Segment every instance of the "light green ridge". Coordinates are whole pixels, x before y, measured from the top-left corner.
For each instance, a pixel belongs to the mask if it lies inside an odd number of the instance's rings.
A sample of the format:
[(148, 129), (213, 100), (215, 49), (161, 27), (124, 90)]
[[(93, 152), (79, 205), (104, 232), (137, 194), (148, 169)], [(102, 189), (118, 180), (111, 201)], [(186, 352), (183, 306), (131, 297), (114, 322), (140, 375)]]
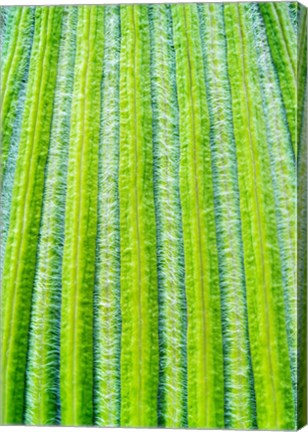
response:
[[(298, 255), (297, 270), (298, 281), (297, 288), (297, 338), (298, 343), (297, 362), (297, 399), (298, 403), (297, 408), (297, 428), (299, 429), (307, 424), (307, 325), (306, 327), (307, 319), (307, 121), (303, 120), (302, 129), (299, 138), (300, 142), (298, 156), (298, 187), (297, 192), (298, 196), (297, 211), (298, 218), (297, 223), (297, 257)], [(302, 114), (303, 118), (307, 120), (307, 94), (306, 92), (304, 108)]]
[(121, 7), (121, 35), (120, 86), (120, 158), (119, 181), (121, 257), (121, 302), (122, 324), (121, 357), (121, 425), (139, 427), (157, 426), (158, 358), (158, 300), (155, 215), (153, 189), (152, 118), (150, 84), (150, 51), (148, 7), (143, 5)]
[(256, 47), (256, 57), (258, 65), (260, 86), (259, 90), (263, 101), (263, 105), (268, 152), (270, 156), (271, 176), (274, 192), (276, 219), (277, 226), (285, 295), (286, 319), (294, 392), (296, 397), (296, 376), (297, 338), (297, 286), (296, 263), (296, 244), (297, 240), (296, 223), (296, 166), (294, 162), (284, 109), (276, 73), (271, 60), (270, 52), (267, 42), (266, 34), (259, 11), (255, 4), (249, 8), (250, 23), (254, 33), (250, 43)]
[(297, 128), (296, 113), (296, 94), (297, 84), (296, 61), (296, 36), (294, 33), (287, 7), (287, 3), (280, 2), (276, 3), (272, 2), (261, 2), (259, 5), (264, 21), (266, 28), (267, 35), (272, 57), (278, 76), (284, 103), (295, 157), (297, 156), (296, 128)]
[(148, 427), (170, 427), (287, 430), (303, 427), (307, 420), (307, 291), (307, 9), (296, 2), (230, 3), (179, 4), (66, 7), (0, 7), (0, 166), (0, 214), (1, 223), (0, 264), (1, 289), (0, 424), (46, 424)]
[(271, 182), (270, 162), (267, 148), (265, 123), (258, 83), (258, 72), (255, 48), (250, 39), (251, 23), (245, 14), (245, 5), (228, 4), (224, 6), (228, 53), (228, 69), (231, 86), (234, 128), (237, 151), (241, 214), (243, 238), (249, 329), (256, 398), (258, 429), (291, 429), (295, 427), (295, 415), (286, 326), (281, 261), (279, 254), (279, 249), (275, 210), (274, 192)]
[(304, 117), (303, 116), (306, 93), (305, 95), (306, 88), (307, 74), (307, 8), (300, 5), (298, 5), (297, 26), (297, 135), (298, 145), (300, 140), (302, 125)]
[(297, 18), (298, 34), (298, 49), (297, 53), (298, 81), (297, 109), (298, 151), (297, 176), (297, 324), (297, 343), (298, 347), (297, 358), (297, 414), (297, 429), (301, 428), (307, 424), (307, 11), (306, 7), (298, 4), (298, 14)]
[(37, 7), (35, 16), (36, 21), (33, 47), (30, 64), (30, 72), (21, 133), (17, 166), (15, 177), (9, 231), (5, 255), (2, 285), (2, 330), (1, 335), (2, 350), (7, 354), (2, 357), (1, 372), (1, 392), (2, 396), (1, 415), (1, 424), (20, 424), (23, 420), (26, 363), (28, 344), (28, 336), (33, 284), (36, 260), (37, 240), (39, 230), (44, 180), (44, 172), (49, 142), (49, 134), (54, 92), (62, 13), (61, 8), (45, 8)]
[(225, 416), (227, 428), (244, 429), (254, 428), (255, 411), (253, 405), (253, 392), (251, 386), (252, 377), (251, 372), (248, 330), (247, 313), (241, 227), (238, 192), (236, 150), (232, 126), (232, 110), (230, 89), (227, 72), (226, 48), (223, 13), (223, 5), (207, 4), (200, 4), (198, 7), (201, 26), (201, 36), (205, 69), (205, 75), (211, 130), (213, 173), (216, 208), (215, 210), (218, 238), (217, 236), (222, 302), (222, 311), (224, 342), (225, 394)]
[(119, 87), (120, 11), (119, 6), (106, 6), (105, 11), (105, 41), (104, 64), (102, 91), (102, 103), (99, 172), (99, 188), (98, 195), (99, 199), (97, 249), (97, 275), (95, 305), (95, 332), (94, 336), (95, 348), (95, 424), (102, 426), (119, 426), (120, 418), (120, 347), (121, 338), (120, 285), (119, 213), (118, 190), (119, 127)]
[(31, 46), (32, 40), (31, 35), (31, 31), (33, 23), (33, 8), (29, 7), (18, 8), (15, 19), (8, 49), (8, 54), (1, 70), (0, 105), (0, 119), (1, 131), (0, 135), (1, 147), (1, 163), (2, 171), (1, 178), (5, 172), (7, 159), (13, 133), (14, 121), (16, 114), (20, 92), (23, 82), (24, 76), (31, 50)]
[(160, 373), (161, 377), (159, 397), (160, 398), (159, 417), (162, 426), (175, 428), (183, 427), (187, 424), (186, 411), (185, 383), (186, 379), (186, 317), (183, 256), (183, 246), (179, 189), (179, 140), (177, 127), (178, 117), (176, 94), (175, 71), (174, 56), (171, 50), (172, 34), (170, 6), (165, 5), (150, 6), (151, 38), (152, 59), (151, 64), (153, 116), (153, 136), (155, 159), (155, 198), (157, 221), (157, 244), (159, 285), (160, 293), (159, 299), (160, 309)]
[[(9, 228), (9, 224), (12, 196), (14, 181), (14, 176), (16, 167), (22, 122), (23, 112), (25, 104), (31, 54), (31, 48), (33, 40), (34, 26), (34, 8), (31, 8), (32, 19), (29, 31), (25, 36), (28, 40), (27, 55), (25, 62), (22, 69), (23, 71), (22, 76), (18, 77), (16, 84), (12, 81), (11, 85), (19, 91), (14, 96), (14, 103), (10, 105), (7, 119), (3, 124), (0, 120), (0, 147), (2, 150), (2, 140), (5, 136), (6, 145), (8, 152), (5, 167), (5, 171), (1, 160), (1, 185), (0, 190), (1, 228), (0, 259), (0, 270), (2, 274), (5, 251), (5, 247)], [(7, 20), (14, 22), (13, 18), (11, 17), (12, 13), (8, 14)], [(1, 62), (4, 57), (4, 53), (2, 49), (0, 57)], [(6, 122), (6, 128), (3, 127)], [(5, 8), (10, 10), (13, 8)], [(9, 22), (5, 25), (9, 26)], [(8, 124), (8, 119), (11, 124)]]
[(215, 219), (209, 134), (208, 112), (198, 19), (197, 5), (172, 5), (176, 58), (177, 90), (180, 114), (180, 188), (184, 239), (185, 275), (188, 320), (187, 337), (187, 361), (188, 423), (189, 427), (224, 428), (224, 391), (221, 318)]
[(64, 226), (65, 192), (70, 121), (71, 98), (73, 87), (77, 8), (66, 6), (63, 10), (63, 22), (59, 55), (57, 81), (50, 139), (50, 143), (45, 184), (41, 226), (37, 259), (37, 267), (33, 292), (27, 374), (25, 424), (35, 425), (55, 424), (59, 423), (59, 379), (58, 375), (59, 361), (60, 308), (61, 302), (61, 275)]
[(71, 121), (65, 219), (65, 236), (62, 271), (62, 290), (60, 367), (61, 425), (93, 425), (93, 304), (95, 277), (95, 258), (97, 225), (98, 161), (101, 94), (100, 93), (102, 70), (104, 35), (104, 8), (96, 6), (78, 6), (78, 17), (74, 81)]
[(290, 64), (295, 75), (296, 76), (297, 46), (297, 41), (296, 34), (293, 27), (292, 21), (290, 16), (287, 2), (272, 2), (275, 10), (281, 33), (280, 34), (280, 39), (281, 43), (284, 43), (288, 54)]

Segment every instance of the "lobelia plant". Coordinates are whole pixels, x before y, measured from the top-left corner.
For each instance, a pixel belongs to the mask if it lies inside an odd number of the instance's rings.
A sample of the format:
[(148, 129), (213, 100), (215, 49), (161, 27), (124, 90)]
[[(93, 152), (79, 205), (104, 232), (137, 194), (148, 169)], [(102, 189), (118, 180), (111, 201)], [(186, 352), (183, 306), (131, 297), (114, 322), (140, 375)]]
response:
[(307, 9), (295, 2), (211, 3), (20, 7), (0, 7), (1, 73), (0, 96), (1, 186), (1, 424), (82, 425), (144, 427), (294, 430), (306, 425), (306, 402), (307, 166)]

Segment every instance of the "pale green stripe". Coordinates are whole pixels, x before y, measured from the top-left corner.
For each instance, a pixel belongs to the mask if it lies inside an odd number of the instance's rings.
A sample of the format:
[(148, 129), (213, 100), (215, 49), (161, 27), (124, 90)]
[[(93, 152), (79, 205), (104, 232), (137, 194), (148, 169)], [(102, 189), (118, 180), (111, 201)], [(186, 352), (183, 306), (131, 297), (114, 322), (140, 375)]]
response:
[(202, 24), (201, 29), (202, 42), (205, 67), (205, 75), (211, 127), (211, 135), (213, 166), (213, 175), (216, 206), (215, 210), (218, 235), (218, 248), (220, 272), (220, 281), (222, 296), (222, 314), (224, 334), (225, 396), (225, 411), (226, 425), (231, 428), (246, 429), (253, 427), (255, 414), (252, 406), (253, 393), (251, 387), (251, 373), (248, 334), (247, 312), (243, 258), (242, 239), (238, 192), (236, 151), (232, 126), (232, 118), (231, 95), (227, 72), (227, 64), (223, 12), (223, 5), (199, 5), (199, 13)]
[(277, 226), (283, 276), (283, 283), (285, 294), (286, 321), (287, 326), (294, 392), (296, 396), (297, 352), (297, 336), (296, 332), (297, 320), (297, 293), (296, 244), (297, 240), (296, 223), (296, 168), (291, 150), (291, 146), (284, 109), (276, 73), (273, 66), (261, 17), (257, 7), (253, 5), (251, 9), (251, 19), (254, 24), (254, 37), (251, 42), (256, 48), (256, 57), (259, 71), (260, 89), (260, 94), (263, 100), (263, 106), (266, 129), (267, 146), (270, 157), (271, 173), (274, 195)]
[(98, 175), (98, 156), (101, 96), (100, 95), (104, 38), (104, 9), (97, 6), (83, 6), (78, 8), (77, 43), (70, 137), (65, 222), (65, 236), (62, 271), (62, 298), (60, 364), (61, 421), (62, 425), (93, 425), (93, 304), (95, 277), (95, 252), (96, 248)]
[(32, 425), (59, 424), (59, 379), (58, 375), (59, 361), (59, 343), (62, 253), (64, 230), (65, 189), (66, 179), (70, 114), (74, 67), (76, 23), (77, 9), (73, 7), (65, 7), (63, 11), (63, 22), (55, 97), (56, 102), (54, 106), (49, 153), (44, 194), (44, 199), (38, 253), (38, 261), (33, 292), (29, 350), (28, 354), (26, 400), (25, 423)]
[(31, 51), (33, 18), (33, 8), (28, 7), (18, 8), (13, 28), (14, 29), (8, 51), (8, 56), (1, 72), (0, 103), (1, 107), (0, 116), (1, 131), (0, 135), (1, 147), (1, 155), (2, 177), (6, 170), (6, 165), (12, 137), (14, 130), (14, 120), (17, 114), (18, 100), (22, 86)]
[(222, 342), (216, 235), (209, 136), (208, 107), (207, 107), (200, 38), (198, 24), (197, 5), (172, 5), (177, 69), (177, 84), (180, 115), (180, 143), (181, 147), (180, 172), (180, 187), (183, 222), (185, 266), (185, 277), (188, 318), (187, 341), (187, 359), (188, 375), (187, 380), (188, 402), (188, 427), (224, 427), (224, 398)]
[[(297, 257), (298, 255), (297, 268), (298, 281), (297, 288), (297, 341), (298, 345), (297, 358), (297, 374), (296, 378), (297, 388), (297, 400), (298, 404), (297, 411), (297, 427), (298, 429), (306, 425), (307, 421), (307, 325), (306, 327), (307, 319), (307, 121), (303, 121), (302, 124), (301, 132), (298, 138), (299, 143), (298, 162), (298, 177), (297, 194), (298, 198), (297, 207)], [(305, 102), (303, 111), (301, 113), (304, 119), (307, 119), (307, 86), (305, 92)]]
[(181, 210), (179, 196), (179, 143), (177, 126), (178, 118), (176, 95), (175, 70), (174, 57), (171, 49), (172, 35), (170, 7), (165, 5), (156, 5), (151, 7), (150, 14), (152, 30), (151, 35), (152, 59), (152, 91), (155, 159), (155, 197), (157, 221), (159, 288), (160, 286), (160, 363), (161, 379), (159, 396), (160, 400), (160, 421), (164, 427), (186, 427), (186, 363), (185, 359), (186, 331), (185, 325), (186, 321), (183, 257), (183, 246), (181, 220)]
[(304, 108), (305, 100), (306, 94), (305, 96), (307, 77), (307, 9), (299, 4), (298, 8), (297, 35), (297, 99), (297, 135), (298, 147), (300, 142), (301, 130), (304, 122), (305, 117), (303, 117)]
[(297, 65), (298, 81), (297, 106), (297, 129), (298, 133), (297, 138), (298, 149), (297, 178), (297, 285), (297, 344), (298, 348), (297, 355), (297, 377), (297, 429), (301, 428), (307, 424), (307, 315), (307, 11), (306, 7), (298, 4), (297, 26), (298, 30)]
[(229, 77), (231, 84), (235, 135), (239, 168), (239, 182), (241, 202), (241, 214), (243, 233), (244, 256), (248, 310), (249, 330), (256, 397), (258, 427), (262, 429), (294, 429), (294, 406), (284, 307), (282, 272), (275, 215), (273, 187), (269, 179), (271, 179), (270, 164), (266, 140), (266, 126), (262, 109), (262, 100), (257, 83), (258, 73), (255, 47), (251, 40), (251, 34), (248, 30), (251, 26), (249, 5), (225, 5), (225, 16), (228, 50)]
[(121, 302), (122, 324), (121, 359), (121, 426), (145, 427), (157, 425), (158, 357), (158, 299), (156, 251), (156, 237), (153, 186), (153, 163), (150, 79), (150, 52), (148, 11), (147, 6), (121, 6), (121, 30), (120, 109), (120, 160), (119, 183), (120, 212), (121, 264)]
[(120, 416), (120, 343), (121, 339), (120, 294), (119, 212), (118, 191), (119, 126), (119, 77), (120, 23), (120, 11), (118, 6), (106, 6), (105, 11), (105, 42), (104, 65), (102, 92), (102, 104), (99, 171), (99, 189), (98, 193), (99, 207), (97, 246), (97, 275), (95, 305), (95, 395), (94, 399), (95, 407), (95, 424), (102, 426), (119, 426)]
[(14, 8), (14, 17), (11, 18), (11, 25), (7, 32), (6, 37), (4, 41), (4, 53), (1, 52), (2, 63), (1, 72), (1, 96), (6, 89), (5, 86), (7, 82), (8, 76), (11, 70), (12, 62), (16, 54), (16, 50), (20, 36), (19, 27), (23, 17), (27, 15), (26, 12), (28, 8), (24, 8), (24, 12), (22, 8), (18, 7), (19, 8)]
[(56, 68), (61, 20), (61, 9), (55, 8), (37, 8), (36, 15), (36, 27), (30, 67), (30, 76), (20, 142), (18, 160), (14, 185), (9, 231), (5, 255), (2, 286), (2, 348), (6, 355), (2, 360), (1, 374), (2, 388), (2, 411), (1, 415), (2, 423), (21, 423), (23, 419), (24, 391), (26, 362), (31, 301), (36, 258), (37, 238), (39, 229), (44, 179), (44, 171), (49, 141), (49, 132), (56, 74)]
[(290, 19), (286, 4), (261, 2), (259, 6), (262, 13), (267, 34), (268, 42), (271, 50), (272, 60), (277, 71), (285, 108), (295, 157), (297, 154), (296, 131), (296, 94), (297, 84), (296, 61), (296, 38), (294, 38), (294, 32), (291, 26)]
[(284, 43), (287, 53), (288, 53), (289, 61), (291, 65), (295, 76), (296, 76), (297, 44), (296, 35), (293, 30), (291, 18), (289, 14), (288, 5), (286, 2), (277, 2), (273, 3), (275, 14), (279, 24), (281, 42)]
[[(22, 61), (19, 76), (16, 76), (17, 83), (11, 81), (11, 86), (14, 88), (12, 101), (9, 105), (6, 119), (0, 122), (0, 150), (2, 158), (3, 145), (6, 147), (7, 154), (5, 168), (1, 160), (1, 201), (0, 205), (1, 209), (1, 237), (0, 260), (0, 270), (2, 273), (9, 223), (13, 188), (14, 182), (14, 176), (16, 167), (22, 122), (23, 112), (25, 105), (28, 78), (29, 76), (29, 67), (31, 55), (31, 48), (33, 40), (34, 28), (34, 8), (32, 8), (31, 15), (31, 25), (26, 36), (27, 44), (25, 44), (25, 56)], [(4, 55), (3, 50), (1, 53), (1, 62)]]

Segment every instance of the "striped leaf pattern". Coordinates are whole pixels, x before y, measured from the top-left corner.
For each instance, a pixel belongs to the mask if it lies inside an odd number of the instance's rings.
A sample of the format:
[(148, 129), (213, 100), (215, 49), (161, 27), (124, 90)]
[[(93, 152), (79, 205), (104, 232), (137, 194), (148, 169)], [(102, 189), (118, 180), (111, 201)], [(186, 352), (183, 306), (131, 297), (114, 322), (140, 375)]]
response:
[(272, 3), (180, 4), (41, 7), (0, 7), (1, 72), (0, 101), (1, 179), (1, 424), (129, 426), (140, 427), (294, 430), (306, 424), (306, 347), (307, 131), (306, 116), (307, 32), (305, 8), (296, 3)]

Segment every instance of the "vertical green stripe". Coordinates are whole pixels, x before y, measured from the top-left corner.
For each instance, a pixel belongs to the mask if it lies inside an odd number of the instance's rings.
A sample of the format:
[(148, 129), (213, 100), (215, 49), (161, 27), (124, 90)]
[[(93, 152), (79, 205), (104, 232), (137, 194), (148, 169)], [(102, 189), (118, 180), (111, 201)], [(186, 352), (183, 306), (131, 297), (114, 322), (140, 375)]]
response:
[(75, 65), (75, 72), (70, 135), (65, 225), (65, 237), (62, 272), (61, 352), (60, 359), (61, 424), (66, 425), (93, 425), (93, 303), (95, 276), (95, 254), (97, 223), (98, 161), (100, 97), (104, 33), (104, 9), (96, 6), (78, 8), (77, 45)]
[(151, 109), (150, 76), (150, 49), (148, 11), (147, 6), (121, 6), (121, 37), (120, 120), (120, 160), (119, 183), (120, 212), (121, 262), (121, 303), (122, 325), (121, 360), (121, 426), (157, 426), (158, 358), (158, 297), (156, 261), (156, 237), (153, 186), (152, 114)]
[(105, 10), (105, 42), (104, 65), (102, 92), (102, 103), (99, 172), (99, 187), (98, 196), (99, 200), (98, 215), (97, 254), (98, 254), (95, 305), (95, 378), (96, 382), (94, 399), (95, 407), (95, 424), (102, 426), (119, 426), (120, 414), (120, 345), (121, 338), (120, 286), (119, 213), (118, 190), (119, 130), (119, 78), (120, 22), (120, 11), (118, 6), (107, 6)]
[(170, 427), (186, 427), (186, 398), (185, 394), (186, 384), (186, 315), (183, 258), (183, 247), (179, 190), (179, 155), (178, 116), (176, 93), (174, 54), (171, 48), (172, 40), (171, 14), (170, 7), (165, 5), (155, 5), (150, 8), (151, 27), (152, 75), (153, 133), (155, 157), (155, 197), (157, 220), (158, 269), (160, 294), (159, 298), (160, 308), (160, 363), (161, 377), (159, 397), (160, 401), (160, 420), (163, 426)]
[(298, 4), (297, 27), (297, 141), (298, 147), (302, 141), (300, 140), (301, 132), (302, 127), (305, 120), (304, 113), (304, 109), (306, 94), (307, 68), (307, 9)]
[(289, 58), (289, 62), (296, 77), (296, 64), (297, 56), (296, 43), (297, 45), (296, 34), (292, 26), (292, 22), (289, 13), (288, 6), (287, 2), (277, 2), (273, 4), (274, 8), (274, 13), (277, 19), (279, 27), (280, 35), (280, 41), (284, 44)]
[(251, 386), (252, 377), (250, 363), (250, 354), (248, 334), (247, 312), (241, 226), (239, 208), (236, 151), (232, 126), (232, 112), (230, 87), (227, 73), (228, 67), (226, 55), (226, 48), (223, 13), (223, 5), (213, 5), (199, 5), (199, 15), (201, 23), (201, 35), (205, 69), (205, 74), (211, 129), (210, 133), (213, 165), (213, 174), (216, 206), (215, 211), (218, 236), (218, 248), (222, 302), (222, 311), (224, 342), (225, 387), (225, 411), (226, 425), (231, 428), (247, 429), (254, 426), (253, 393)]
[(248, 29), (252, 26), (249, 16), (249, 11), (245, 14), (245, 5), (225, 5), (225, 17), (228, 51), (229, 76), (231, 84), (234, 125), (239, 171), (239, 180), (241, 215), (243, 231), (244, 261), (245, 265), (249, 329), (256, 396), (258, 428), (281, 429), (294, 428), (294, 408), (285, 316), (281, 261), (280, 257), (274, 203), (274, 193), (271, 181), (270, 164), (266, 139), (266, 129), (258, 83), (258, 73), (255, 47), (251, 43), (251, 33)]
[(39, 243), (36, 274), (33, 293), (27, 373), (27, 389), (25, 423), (35, 425), (54, 424), (59, 423), (59, 346), (61, 290), (61, 277), (64, 225), (65, 193), (71, 101), (73, 88), (77, 9), (68, 7), (63, 9), (63, 23), (58, 65), (57, 83), (55, 97), (57, 102), (54, 106), (47, 168)]
[(297, 26), (298, 32), (297, 69), (298, 77), (297, 110), (297, 143), (298, 147), (297, 180), (297, 287), (297, 360), (296, 364), (297, 402), (297, 428), (300, 428), (307, 424), (307, 11), (306, 7), (298, 4)]
[[(0, 126), (0, 146), (1, 158), (5, 152), (6, 163), (4, 164), (3, 157), (1, 161), (1, 188), (1, 201), (0, 205), (1, 211), (1, 237), (0, 260), (0, 269), (3, 270), (4, 257), (9, 225), (14, 178), (17, 160), (23, 114), (26, 98), (27, 85), (29, 74), (29, 69), (34, 30), (34, 8), (31, 8), (31, 20), (28, 16), (28, 25), (26, 34), (23, 35), (26, 40), (24, 44), (24, 52), (19, 59), (19, 63), (11, 80), (5, 84), (12, 88), (5, 93), (9, 94), (13, 99), (7, 99), (6, 116), (1, 113)], [(5, 57), (5, 47), (1, 46), (1, 53), (0, 62), (4, 61)], [(11, 17), (13, 12), (7, 12), (8, 17), (5, 19), (15, 22)], [(1, 76), (0, 87), (4, 86)], [(10, 10), (15, 8), (5, 8)], [(5, 25), (9, 26), (9, 22)]]
[(16, 18), (14, 22), (13, 29), (8, 51), (8, 56), (1, 70), (1, 89), (0, 94), (1, 106), (0, 117), (1, 131), (0, 135), (1, 147), (1, 164), (2, 172), (1, 177), (4, 175), (14, 127), (14, 119), (16, 115), (18, 103), (18, 99), (23, 82), (26, 69), (31, 51), (33, 18), (33, 8), (29, 7), (17, 8)]
[(2, 280), (1, 303), (1, 423), (9, 423), (152, 427), (295, 429), (306, 423), (306, 338), (307, 226), (307, 122), (307, 9), (294, 2), (263, 2), (238, 4), (178, 4), (65, 7), (0, 7), (0, 54), (1, 228), (0, 268)]
[(188, 317), (187, 341), (188, 393), (188, 427), (224, 427), (224, 396), (221, 319), (216, 237), (209, 133), (209, 125), (201, 47), (198, 24), (197, 5), (178, 6), (172, 5), (174, 29), (174, 39), (176, 54), (177, 89), (180, 114), (180, 189), (183, 219), (185, 270), (185, 277)]
[(296, 38), (294, 38), (294, 33), (287, 10), (287, 3), (281, 3), (265, 2), (259, 4), (260, 9), (263, 17), (273, 61), (277, 71), (286, 112), (293, 147), (294, 155), (297, 156), (296, 133), (296, 90), (297, 84), (296, 61)]
[[(296, 364), (297, 404), (297, 428), (301, 428), (307, 424), (307, 324), (307, 232), (307, 121), (304, 121), (300, 136), (301, 144), (299, 147), (298, 160), (298, 194), (297, 213), (298, 217), (297, 222), (297, 253), (298, 257), (297, 270), (298, 281), (297, 288), (297, 360)], [(305, 102), (303, 114), (307, 120), (307, 96), (305, 96)]]
[(255, 53), (258, 65), (259, 85), (259, 90), (262, 100), (262, 106), (264, 113), (264, 122), (266, 129), (267, 149), (271, 171), (271, 180), (273, 187), (279, 249), (281, 258), (285, 304), (289, 349), (292, 371), (292, 377), (294, 388), (294, 395), (296, 395), (296, 373), (297, 339), (296, 331), (297, 319), (296, 311), (297, 307), (296, 242), (296, 171), (284, 109), (276, 73), (272, 63), (266, 36), (259, 11), (255, 5), (250, 8), (254, 32), (252, 42), (256, 49)]
[(14, 187), (9, 231), (5, 255), (2, 286), (2, 351), (7, 354), (2, 358), (1, 376), (2, 412), (1, 416), (3, 424), (14, 423), (21, 423), (23, 419), (24, 393), (29, 324), (33, 282), (35, 269), (37, 244), (37, 238), (39, 229), (44, 179), (44, 172), (49, 142), (49, 134), (56, 74), (56, 69), (62, 12), (60, 8), (40, 8), (36, 9), (36, 24), (33, 48), (30, 67), (30, 77), (19, 148), (19, 152)]

